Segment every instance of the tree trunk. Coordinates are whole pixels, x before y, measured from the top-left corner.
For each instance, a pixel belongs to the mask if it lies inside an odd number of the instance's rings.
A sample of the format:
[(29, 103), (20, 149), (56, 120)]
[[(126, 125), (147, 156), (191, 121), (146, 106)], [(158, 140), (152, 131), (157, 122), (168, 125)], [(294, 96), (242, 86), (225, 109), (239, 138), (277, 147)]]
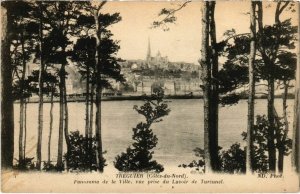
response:
[(254, 64), (256, 52), (256, 19), (255, 15), (256, 7), (256, 2), (251, 2), (250, 15), (250, 36), (251, 40), (250, 44), (249, 65), (249, 84), (248, 105), (248, 112), (247, 133), (247, 139), (246, 160), (246, 172), (249, 173), (253, 173), (253, 140), (254, 118), (254, 114), (255, 92), (255, 81), (254, 68)]
[[(41, 168), (41, 160), (42, 162), (41, 153), (42, 139), (43, 121), (43, 95), (42, 90), (43, 84), (42, 77), (42, 73), (40, 73), (39, 78), (39, 102), (38, 125), (38, 135), (37, 152), (37, 169), (40, 170)], [(40, 71), (42, 71), (41, 69)]]
[(211, 148), (209, 140), (210, 140), (210, 135), (209, 137), (210, 131), (210, 110), (211, 112), (209, 105), (210, 105), (211, 83), (210, 64), (209, 49), (209, 2), (203, 2), (202, 9), (202, 39), (201, 56), (200, 65), (202, 70), (202, 74), (201, 77), (203, 86), (202, 87), (203, 92), (204, 108), (204, 141), (205, 163), (205, 172), (207, 173), (211, 171), (212, 171), (212, 165)]
[(65, 75), (64, 64), (62, 64), (61, 67), (59, 74), (60, 78), (59, 86), (60, 100), (59, 104), (60, 108), (59, 115), (59, 129), (58, 146), (58, 150), (57, 163), (57, 167), (58, 169), (62, 169), (63, 167), (63, 143), (64, 125), (64, 85)]
[[(275, 96), (274, 83), (275, 80), (273, 74), (274, 64), (276, 60), (279, 47), (278, 43), (274, 49), (274, 53), (271, 59), (266, 61), (265, 59), (264, 61), (268, 68), (270, 73), (269, 72), (268, 85), (268, 116), (269, 126), (268, 137), (268, 141), (269, 163), (269, 169), (272, 173), (276, 171), (276, 146), (274, 141), (276, 136), (275, 136), (276, 131), (279, 130), (279, 126), (275, 127), (275, 113), (274, 100)], [(283, 6), (281, 6), (282, 1), (278, 1), (275, 13), (275, 23), (276, 25), (280, 25), (280, 15), (285, 7), (290, 3), (285, 1)], [(282, 144), (278, 146), (284, 146), (283, 140), (276, 143)], [(283, 152), (284, 148), (280, 148), (279, 151), (280, 152)], [(276, 39), (280, 39), (280, 34), (278, 34)], [(282, 159), (282, 160), (277, 161), (283, 164), (283, 158)], [(286, 128), (288, 125), (288, 123), (286, 123)], [(280, 165), (282, 168), (281, 164), (277, 164)], [(282, 169), (280, 169), (281, 173)]]
[[(64, 132), (67, 149), (66, 158), (67, 170), (68, 168), (68, 160), (69, 162), (68, 156), (70, 152), (70, 142), (69, 138), (68, 123), (69, 119), (68, 118), (68, 108), (67, 95), (66, 86), (66, 82), (64, 81), (63, 89), (64, 89), (64, 117), (65, 115), (64, 120)], [(65, 72), (64, 73), (65, 75)]]
[[(38, 133), (37, 152), (37, 166), (36, 166), (38, 170), (41, 170), (41, 165), (42, 157), (41, 159), (42, 140), (43, 122), (43, 77), (44, 65), (42, 49), (43, 39), (43, 29), (42, 16), (42, 12), (41, 14), (39, 27), (40, 32), (39, 36), (40, 40), (40, 53), (41, 51), (40, 60), (39, 81), (38, 79), (39, 83), (39, 100), (38, 119)], [(40, 10), (41, 11), (42, 11), (41, 7)]]
[(24, 39), (23, 32), (20, 33), (21, 41), (20, 39), (21, 44), (22, 54), (22, 76), (20, 82), (20, 90), (19, 94), (20, 100), (20, 123), (19, 128), (20, 126), (19, 133), (19, 164), (23, 162), (24, 162), (25, 157), (24, 154), (23, 142), (24, 136), (24, 106), (25, 102), (24, 93), (24, 83), (26, 71), (26, 60), (24, 54), (25, 56)]
[(89, 137), (92, 138), (93, 134), (93, 117), (94, 101), (94, 85), (92, 82), (91, 86), (91, 90), (90, 95), (91, 99), (90, 106), (90, 116), (89, 131)]
[(98, 162), (99, 171), (102, 172), (103, 172), (104, 163), (102, 147), (102, 143), (101, 128), (101, 96), (102, 90), (101, 86), (97, 86), (96, 89), (96, 138), (97, 142), (96, 146), (97, 148)]
[(19, 128), (20, 128), (19, 131), (19, 161), (18, 159), (19, 165), (21, 165), (21, 164), (24, 160), (23, 144), (24, 130), (23, 123), (24, 125), (24, 100), (22, 96), (20, 96), (20, 108), (19, 115), (20, 113)]
[[(278, 157), (278, 170), (281, 174), (283, 171), (284, 153), (285, 147), (285, 143), (289, 129), (289, 126), (287, 114), (287, 100), (288, 92), (289, 82), (285, 80), (283, 83), (284, 85), (284, 90), (282, 98), (283, 112), (284, 125), (284, 129), (282, 137), (280, 137), (280, 134), (277, 135), (277, 137), (279, 137), (277, 141)], [(276, 130), (280, 133), (279, 128)]]
[(49, 113), (50, 117), (49, 130), (48, 147), (48, 163), (50, 166), (51, 160), (51, 140), (52, 136), (53, 124), (53, 110), (54, 102), (53, 104), (54, 89), (54, 85), (52, 85), (52, 89), (51, 93), (50, 102), (51, 103), (50, 106), (50, 115)]
[[(272, 73), (269, 73), (267, 83), (268, 86), (267, 109), (268, 120), (269, 124), (267, 142), (268, 151), (269, 171), (274, 172), (276, 171), (276, 149), (274, 141), (275, 135), (275, 125), (274, 104), (274, 79)], [(258, 24), (260, 33), (262, 38), (260, 40), (263, 44), (263, 36), (264, 38), (263, 29), (263, 13), (262, 2), (257, 2), (258, 6)], [(274, 65), (272, 59), (269, 59), (267, 55), (266, 56), (266, 51), (264, 47), (262, 47), (262, 52), (261, 52), (263, 60), (265, 64), (269, 71), (269, 72), (273, 72), (272, 70)]]
[(90, 71), (88, 63), (87, 66), (87, 71), (86, 86), (86, 111), (85, 126), (85, 136), (86, 138), (89, 137), (89, 121), (90, 123), (89, 118), (89, 98), (90, 94), (89, 89), (90, 82), (89, 84), (90, 80)]
[(210, 16), (209, 20), (210, 26), (210, 30), (211, 52), (211, 56), (212, 66), (211, 73), (212, 77), (211, 82), (211, 98), (210, 103), (211, 113), (210, 118), (211, 116), (210, 122), (211, 120), (210, 134), (209, 136), (210, 140), (211, 154), (212, 162), (211, 160), (212, 168), (214, 171), (218, 171), (220, 166), (219, 165), (218, 148), (219, 150), (218, 141), (218, 123), (219, 101), (219, 97), (218, 88), (219, 90), (218, 81), (218, 53), (217, 49), (216, 32), (216, 28), (214, 14), (216, 1), (210, 1), (209, 3), (210, 8), (209, 12)]
[(278, 169), (279, 173), (282, 173), (283, 171), (284, 157), (284, 149), (278, 149)]
[(95, 118), (96, 126), (95, 132), (96, 134), (96, 139), (97, 143), (96, 144), (98, 161), (97, 165), (100, 172), (103, 172), (104, 164), (103, 152), (102, 147), (101, 125), (101, 97), (102, 93), (101, 78), (101, 71), (102, 69), (101, 64), (100, 53), (99, 51), (100, 49), (101, 33), (99, 21), (99, 14), (98, 12), (94, 14), (94, 16), (96, 27), (96, 52), (95, 56), (96, 66), (96, 120)]
[(300, 159), (299, 161), (300, 155), (299, 147), (300, 143), (299, 139), (300, 137), (300, 133), (299, 135), (300, 127), (300, 40), (299, 36), (300, 28), (300, 3), (298, 3), (298, 53), (297, 64), (296, 77), (295, 94), (294, 113), (293, 131), (292, 144), (292, 164), (293, 170), (294, 170), (298, 173), (300, 172), (299, 168), (300, 164)]
[[(268, 100), (267, 110), (269, 126), (268, 131), (268, 141), (267, 143), (269, 159), (269, 169), (271, 172), (275, 172), (276, 170), (276, 149), (274, 139), (275, 141), (275, 124), (274, 105), (274, 79), (272, 75), (271, 74), (268, 80), (268, 95), (267, 102)], [(269, 70), (273, 69), (273, 64), (268, 66), (271, 69)]]
[(10, 50), (12, 26), (11, 27), (12, 22), (12, 18), (11, 14), (13, 13), (13, 8), (11, 4), (12, 2), (1, 2), (2, 19), (2, 23), (1, 52), (1, 163), (2, 169), (11, 168), (13, 167), (14, 145), (14, 111), (12, 95), (12, 68), (11, 63)]
[[(86, 141), (85, 145), (86, 149), (91, 150), (92, 146), (92, 140), (88, 138), (90, 138), (90, 130), (89, 126), (90, 124), (89, 101), (90, 93), (89, 89), (90, 85), (90, 72), (89, 63), (87, 63), (87, 70), (86, 87), (86, 110), (85, 129), (85, 135)], [(90, 155), (87, 155), (88, 158), (90, 158)]]
[(24, 107), (24, 146), (23, 146), (24, 148), (23, 153), (25, 159), (26, 157), (26, 152), (27, 136), (27, 100), (25, 100)]

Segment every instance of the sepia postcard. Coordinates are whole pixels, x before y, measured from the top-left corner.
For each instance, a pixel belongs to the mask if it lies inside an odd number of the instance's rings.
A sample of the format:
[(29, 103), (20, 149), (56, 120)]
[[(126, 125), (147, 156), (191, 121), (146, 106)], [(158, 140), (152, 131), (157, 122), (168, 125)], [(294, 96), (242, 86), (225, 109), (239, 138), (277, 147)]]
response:
[(28, 0), (20, 1), (1, 1), (1, 192), (9, 193), (168, 193), (276, 192), (299, 192), (300, 82), (300, 44), (299, 40), (300, 6), (299, 1), (144, 1), (34, 1)]

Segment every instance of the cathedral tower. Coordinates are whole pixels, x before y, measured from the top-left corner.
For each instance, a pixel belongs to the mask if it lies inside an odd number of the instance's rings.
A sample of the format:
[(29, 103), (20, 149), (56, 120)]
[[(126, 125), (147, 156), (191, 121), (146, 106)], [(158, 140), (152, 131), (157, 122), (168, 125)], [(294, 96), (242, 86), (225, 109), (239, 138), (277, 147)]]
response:
[(147, 62), (151, 60), (151, 50), (150, 39), (148, 36), (148, 47), (146, 59)]

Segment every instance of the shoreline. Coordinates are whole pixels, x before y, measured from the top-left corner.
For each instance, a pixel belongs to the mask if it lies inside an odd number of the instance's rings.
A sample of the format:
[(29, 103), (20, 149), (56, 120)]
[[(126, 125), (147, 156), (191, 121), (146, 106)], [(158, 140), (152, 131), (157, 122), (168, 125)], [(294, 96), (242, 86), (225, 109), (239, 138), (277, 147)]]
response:
[[(145, 98), (149, 98), (152, 96), (133, 96), (127, 95), (129, 96), (102, 96), (101, 102), (102, 101), (131, 101), (133, 100), (138, 101), (140, 100), (141, 101), (145, 99)], [(163, 98), (166, 99), (181, 99), (185, 100), (192, 99), (203, 99), (203, 96), (201, 95), (167, 95)], [(68, 96), (67, 101), (68, 102), (84, 102), (86, 101), (85, 96), (73, 97)], [(37, 103), (39, 102), (39, 98), (35, 97), (33, 98), (29, 98), (28, 102), (26, 103)], [(50, 103), (50, 98), (48, 97), (44, 97), (44, 103)], [(255, 99), (267, 99), (267, 96), (256, 96)], [(59, 102), (59, 98), (57, 97), (52, 101), (55, 103)], [(289, 96), (288, 99), (294, 99), (294, 96)], [(281, 98), (283, 98), (280, 96), (275, 96), (276, 99)], [(249, 98), (245, 97), (241, 99), (243, 100), (247, 100)], [(17, 100), (13, 103), (19, 103), (19, 100)]]

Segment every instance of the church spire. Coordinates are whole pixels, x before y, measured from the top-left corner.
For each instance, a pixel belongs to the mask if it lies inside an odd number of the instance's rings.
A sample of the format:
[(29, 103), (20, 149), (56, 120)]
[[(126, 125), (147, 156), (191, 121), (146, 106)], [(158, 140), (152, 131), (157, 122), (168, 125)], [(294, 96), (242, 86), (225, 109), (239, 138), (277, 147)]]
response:
[(151, 50), (150, 39), (148, 36), (148, 47), (146, 59), (148, 62), (151, 58)]

